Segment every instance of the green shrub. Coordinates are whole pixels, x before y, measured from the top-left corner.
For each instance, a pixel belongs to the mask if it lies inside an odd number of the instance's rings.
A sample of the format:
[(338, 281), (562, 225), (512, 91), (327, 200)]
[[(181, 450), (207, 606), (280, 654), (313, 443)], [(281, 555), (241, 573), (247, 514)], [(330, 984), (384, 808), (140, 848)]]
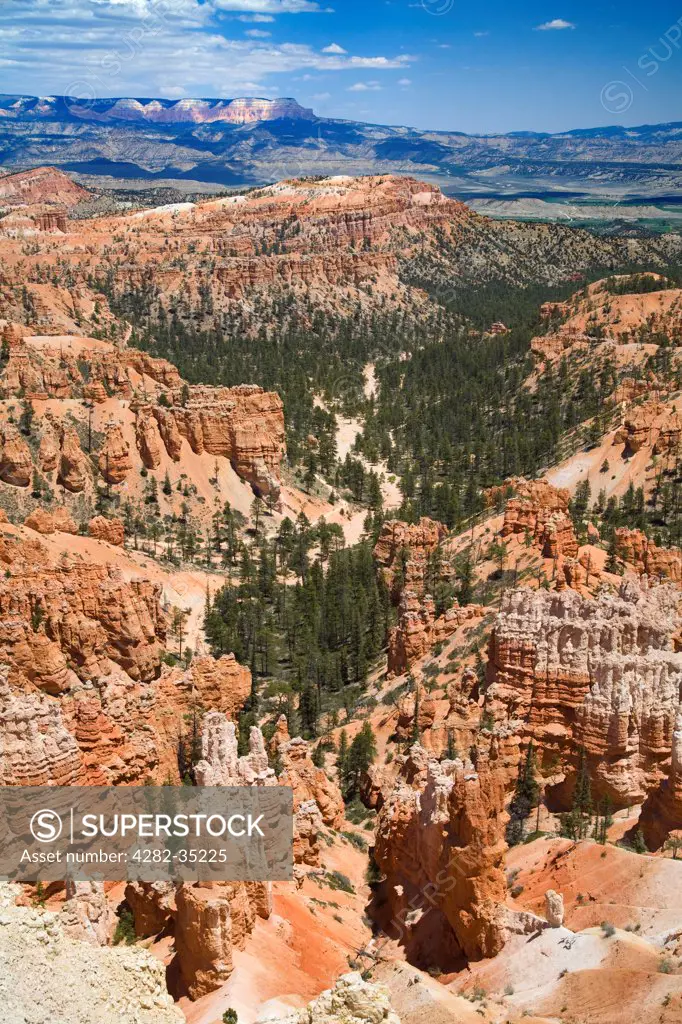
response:
[(131, 909), (126, 904), (120, 912), (113, 938), (113, 944), (116, 945), (122, 944), (131, 945), (135, 943), (136, 939), (133, 914)]

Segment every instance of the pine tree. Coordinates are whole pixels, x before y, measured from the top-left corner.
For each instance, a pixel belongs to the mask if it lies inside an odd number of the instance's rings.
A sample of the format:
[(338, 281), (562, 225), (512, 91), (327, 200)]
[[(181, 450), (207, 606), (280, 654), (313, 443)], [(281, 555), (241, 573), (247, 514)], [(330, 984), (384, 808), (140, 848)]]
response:
[(352, 800), (357, 794), (361, 778), (375, 759), (377, 750), (375, 738), (370, 723), (365, 721), (360, 731), (354, 738), (350, 746), (346, 762), (346, 790), (343, 796), (348, 800)]
[(317, 693), (313, 687), (310, 685), (305, 687), (300, 697), (299, 706), (299, 710), (301, 725), (301, 730), (304, 737), (308, 739), (317, 737), (318, 701)]
[(346, 729), (342, 729), (339, 738), (336, 766), (339, 784), (342, 790), (344, 790), (348, 780), (348, 759), (349, 747)]
[(617, 539), (614, 529), (608, 547), (608, 553), (604, 568), (606, 572), (618, 574), (622, 571), (618, 559)]
[(574, 791), (572, 808), (570, 812), (561, 816), (561, 834), (576, 841), (584, 839), (589, 833), (592, 820), (593, 806), (589, 771), (586, 752), (583, 746), (580, 753), (580, 761)]
[(321, 742), (319, 742), (314, 748), (311, 758), (312, 762), (316, 767), (323, 768), (325, 765), (325, 758), (323, 746)]
[(506, 831), (507, 841), (510, 846), (516, 845), (524, 840), (524, 823), (533, 808), (539, 805), (540, 788), (535, 775), (535, 757), (532, 739), (528, 746), (523, 764), (520, 768), (514, 795), (510, 805), (510, 817)]

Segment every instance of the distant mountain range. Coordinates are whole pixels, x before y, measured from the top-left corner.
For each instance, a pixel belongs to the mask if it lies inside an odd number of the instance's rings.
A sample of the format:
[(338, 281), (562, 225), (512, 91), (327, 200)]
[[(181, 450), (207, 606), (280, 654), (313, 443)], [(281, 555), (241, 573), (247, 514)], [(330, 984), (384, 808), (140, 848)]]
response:
[(407, 173), (435, 179), (451, 194), (485, 198), (609, 195), (616, 200), (628, 197), (679, 199), (682, 195), (682, 123), (585, 129), (556, 134), (525, 132), (486, 136), (450, 131), (425, 131), (403, 126), (386, 126), (319, 117), (290, 98), (183, 99), (123, 98), (89, 101), (57, 96), (37, 97), (0, 95), (0, 163), (8, 170), (50, 164), (83, 175), (120, 179), (199, 181), (223, 186), (256, 185), (288, 177), (337, 174)]
[(15, 120), (39, 120), (92, 121), (102, 123), (113, 123), (119, 121), (134, 123), (184, 124), (221, 123), (239, 124), (288, 118), (311, 120), (315, 118), (314, 112), (299, 105), (296, 100), (289, 98), (272, 99), (258, 98), (218, 99), (183, 99), (179, 100), (136, 98), (114, 98), (103, 100), (76, 99), (62, 96), (48, 97), (0, 96), (0, 117)]

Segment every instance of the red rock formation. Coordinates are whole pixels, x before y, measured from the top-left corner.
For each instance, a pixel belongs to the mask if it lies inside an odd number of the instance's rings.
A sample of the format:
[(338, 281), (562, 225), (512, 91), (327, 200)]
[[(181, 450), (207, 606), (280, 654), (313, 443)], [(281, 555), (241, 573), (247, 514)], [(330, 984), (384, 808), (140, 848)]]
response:
[[(395, 734), (399, 739), (404, 741), (414, 737), (416, 724), (420, 737), (432, 727), (436, 716), (437, 704), (436, 699), (426, 691), (422, 685), (417, 683), (414, 693), (407, 694), (398, 701)], [(418, 710), (417, 722), (415, 722), (415, 714)]]
[(674, 409), (665, 412), (658, 425), (658, 436), (654, 444), (653, 453), (658, 454), (674, 453), (678, 451), (682, 437), (682, 418), (678, 412)]
[(333, 828), (339, 828), (344, 818), (345, 808), (341, 793), (337, 785), (328, 778), (323, 768), (316, 767), (311, 760), (308, 743), (299, 737), (280, 744), (278, 750), (282, 765), (282, 770), (279, 777), (280, 784), (291, 786), (293, 790), (294, 808), (296, 813), (303, 804), (313, 801), (319, 809), (324, 823)]
[(60, 918), (63, 932), (70, 937), (98, 946), (104, 946), (110, 943), (116, 924), (117, 919), (113, 909), (109, 905), (102, 882), (86, 881), (76, 881), (67, 878), (65, 885), (66, 899), (61, 910)]
[(0, 665), (0, 786), (85, 785), (86, 775), (76, 740), (67, 729), (61, 714), (58, 702), (39, 693), (15, 693), (10, 688), (7, 668)]
[(136, 420), (136, 445), (144, 466), (148, 469), (157, 469), (161, 462), (161, 451), (159, 431), (153, 419), (148, 413), (140, 412)]
[(221, 713), (235, 721), (251, 691), (251, 671), (237, 662), (234, 654), (230, 653), (216, 659), (209, 656), (195, 657), (190, 668), (185, 674), (176, 669), (168, 677), (180, 691), (186, 694), (187, 703), (193, 703), (198, 707)]
[(606, 794), (618, 809), (641, 802), (667, 771), (682, 679), (682, 654), (676, 652), (674, 639), (680, 626), (678, 609), (679, 591), (667, 584), (644, 590), (631, 578), (623, 583), (618, 597), (603, 593), (596, 598), (583, 598), (573, 591), (554, 592), (519, 590), (506, 594), (490, 640), (486, 707), (499, 722), (520, 722), (522, 739), (533, 738), (545, 766), (552, 765), (552, 784), (547, 793), (549, 805), (560, 810), (569, 809), (581, 749), (587, 754), (595, 799)]
[(78, 528), (71, 517), (67, 509), (60, 507), (50, 510), (39, 508), (35, 509), (25, 520), (25, 526), (41, 534), (48, 535), (59, 531), (74, 534), (78, 533)]
[(88, 523), (88, 532), (91, 537), (121, 547), (124, 545), (125, 535), (124, 524), (119, 518), (106, 518), (102, 516), (96, 516)]
[(165, 621), (159, 605), (160, 586), (142, 580), (124, 581), (119, 569), (65, 560), (53, 566), (44, 548), (38, 543), (32, 546), (7, 538), (0, 556), (6, 567), (5, 577), (0, 578), (0, 658), (10, 666), (10, 682), (17, 685), (28, 682), (50, 693), (61, 693), (79, 677), (84, 680), (107, 675), (116, 664), (133, 679), (150, 680), (159, 674), (161, 646), (165, 638)]
[(557, 558), (563, 556), (575, 558), (578, 552), (578, 545), (571, 520), (567, 512), (570, 495), (566, 489), (557, 489), (544, 480), (535, 481), (513, 480), (508, 482), (518, 495), (507, 501), (501, 533), (503, 537), (512, 535), (529, 534), (546, 557)]
[(68, 229), (66, 212), (54, 212), (38, 213), (34, 215), (34, 219), (37, 229), (43, 232), (57, 232), (66, 233)]
[(398, 625), (389, 629), (388, 648), (388, 675), (400, 675), (407, 671), (414, 663), (429, 653), (436, 644), (442, 643), (449, 639), (463, 623), (481, 617), (484, 613), (484, 608), (479, 605), (468, 605), (461, 607), (456, 603), (436, 619), (434, 602), (428, 594), (420, 601), (416, 593), (410, 590), (404, 590), (400, 601)]
[[(176, 909), (174, 915), (175, 946), (180, 975), (190, 998), (195, 999), (220, 987), (229, 977), (233, 969), (233, 949), (243, 949), (258, 917), (269, 918), (272, 909), (270, 884), (256, 882), (208, 883), (178, 886), (175, 896)], [(194, 767), (197, 785), (250, 785), (269, 786), (278, 785), (274, 773), (269, 767), (262, 734), (256, 726), (251, 729), (249, 754), (239, 758), (234, 724), (227, 721), (224, 714), (215, 712), (205, 715), (202, 732), (202, 760)], [(143, 894), (146, 903), (149, 899), (149, 892)]]
[(399, 773), (395, 788), (384, 804), (378, 818), (374, 857), (385, 878), (380, 897), (379, 921), (402, 942), (411, 961), (422, 966), (437, 965), (447, 970), (463, 952), (470, 959), (494, 956), (505, 943), (503, 904), (507, 889), (503, 871), (505, 786), (508, 773), (497, 769), (498, 756), (493, 744), (489, 753), (479, 752), (476, 766), (458, 760), (438, 762), (415, 744)]
[(239, 756), (235, 725), (227, 720), (224, 714), (212, 712), (204, 716), (202, 734), (202, 758), (195, 766), (195, 776), (198, 786), (276, 785), (277, 781), (274, 771), (269, 767), (264, 738), (260, 729), (254, 726), (250, 729), (249, 755)]
[(300, 738), (288, 741), (278, 748), (283, 769), (278, 780), (270, 766), (261, 729), (251, 727), (248, 755), (239, 756), (235, 726), (222, 713), (209, 713), (204, 718), (202, 732), (202, 759), (195, 766), (195, 778), (198, 785), (213, 785), (230, 786), (241, 785), (274, 786), (278, 784), (291, 786), (293, 790), (294, 824), (294, 856), (296, 864), (319, 865), (320, 846), (319, 839), (323, 822), (334, 828), (341, 824), (344, 814), (344, 804), (338, 787), (328, 779), (323, 769), (317, 769), (310, 758), (308, 744)]
[(682, 582), (682, 551), (678, 548), (660, 548), (641, 531), (624, 528), (619, 528), (615, 531), (616, 549), (617, 555), (635, 569), (638, 573), (660, 578), (678, 583)]
[(107, 427), (105, 439), (99, 454), (98, 463), (100, 472), (106, 482), (115, 485), (122, 483), (133, 469), (130, 457), (130, 449), (120, 425), (116, 423), (110, 423)]
[[(430, 559), (435, 557), (447, 535), (447, 528), (442, 524), (427, 518), (422, 518), (419, 523), (414, 525), (395, 520), (388, 520), (383, 523), (373, 554), (383, 576), (397, 603), (404, 589), (412, 591), (419, 596), (424, 595)], [(452, 573), (446, 558), (440, 557), (434, 569), (439, 578), (446, 578)]]
[(153, 414), (157, 421), (160, 435), (169, 456), (172, 460), (176, 462), (180, 460), (182, 448), (182, 438), (175, 417), (170, 410), (160, 407), (153, 408)]
[(137, 938), (145, 938), (157, 935), (162, 931), (173, 917), (176, 911), (175, 895), (176, 887), (172, 882), (160, 881), (150, 882), (135, 881), (127, 883), (125, 891), (125, 898), (133, 913), (135, 931)]
[(90, 467), (87, 458), (81, 449), (78, 434), (71, 425), (65, 424), (61, 431), (60, 455), (59, 464), (58, 481), (66, 490), (76, 493), (83, 491), (91, 476)]
[(397, 270), (397, 260), (393, 254), (378, 252), (346, 252), (339, 250), (333, 253), (316, 254), (300, 253), (289, 253), (265, 260), (260, 258), (232, 259), (217, 267), (216, 277), (225, 295), (231, 299), (243, 298), (255, 288), (270, 288), (285, 285), (312, 285), (320, 283), (337, 286), (351, 286), (356, 288), (365, 281), (372, 281), (378, 273), (387, 272), (395, 274)]
[(0, 180), (0, 205), (11, 207), (44, 203), (72, 206), (91, 198), (91, 193), (68, 177), (64, 172), (53, 167), (44, 166), (3, 176)]
[(682, 710), (678, 710), (672, 736), (670, 769), (658, 788), (650, 793), (643, 806), (639, 823), (649, 850), (656, 850), (662, 847), (671, 832), (678, 832), (682, 827)]
[(276, 394), (265, 392), (260, 388), (246, 385), (235, 388), (213, 388), (198, 386), (173, 393), (173, 407), (169, 410), (159, 407), (153, 409), (164, 444), (171, 458), (180, 458), (181, 438), (185, 438), (194, 452), (226, 457), (230, 460), (236, 472), (263, 495), (279, 493), (279, 467), (285, 451), (284, 419), (281, 399)]
[(673, 406), (671, 410), (658, 401), (649, 401), (632, 409), (625, 415), (623, 423), (614, 436), (613, 444), (624, 444), (627, 450), (634, 453), (644, 448), (651, 448), (653, 454), (663, 454), (676, 451), (682, 438), (682, 419)]
[(559, 331), (536, 337), (531, 339), (530, 347), (533, 354), (543, 360), (557, 360), (563, 357), (565, 353), (578, 347), (588, 349), (594, 346), (594, 339), (584, 334), (563, 329)]
[(0, 429), (0, 480), (18, 487), (26, 487), (31, 483), (32, 475), (32, 460), (29, 448), (16, 426), (10, 423), (5, 423)]
[(38, 456), (38, 463), (42, 471), (46, 473), (52, 473), (57, 467), (59, 460), (60, 452), (59, 443), (51, 426), (45, 425), (41, 438)]
[(275, 729), (268, 745), (268, 749), (273, 756), (282, 743), (288, 743), (291, 739), (288, 728), (288, 723), (286, 715), (282, 714), (278, 718)]
[(257, 916), (269, 917), (269, 898), (266, 894), (267, 883), (206, 883), (180, 886), (176, 890), (175, 936), (175, 949), (182, 979), (191, 999), (196, 999), (221, 987), (230, 976), (234, 968), (232, 949), (244, 949), (248, 935), (252, 932)]
[[(136, 414), (135, 447), (146, 469), (158, 469), (164, 447), (172, 460), (180, 461), (184, 437), (196, 454), (206, 453), (229, 459), (236, 472), (262, 494), (279, 494), (280, 466), (285, 450), (283, 405), (278, 395), (247, 385), (232, 388), (184, 385), (175, 366), (131, 349), (118, 349), (106, 343), (68, 337), (61, 348), (34, 344), (23, 336), (10, 350), (10, 358), (0, 378), (0, 398), (13, 396), (21, 388), (31, 400), (82, 398), (98, 404), (113, 396), (131, 404)], [(53, 410), (43, 419), (39, 463), (43, 472), (51, 473), (59, 463), (59, 481), (67, 490), (77, 493), (85, 489), (92, 472), (72, 424), (61, 421)], [(133, 468), (132, 453), (120, 423), (111, 418), (98, 457), (99, 471), (109, 484), (117, 485), (126, 480)], [(0, 460), (0, 478), (26, 487), (32, 473), (30, 451), (16, 429), (7, 425), (8, 438), (0, 453), (6, 448), (5, 468)]]

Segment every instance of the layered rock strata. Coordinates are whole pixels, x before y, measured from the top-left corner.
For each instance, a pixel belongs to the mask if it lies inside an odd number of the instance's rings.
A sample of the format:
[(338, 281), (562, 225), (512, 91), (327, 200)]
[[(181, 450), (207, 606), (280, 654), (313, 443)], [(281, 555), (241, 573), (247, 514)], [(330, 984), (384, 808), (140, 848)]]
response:
[[(40, 344), (23, 335), (9, 347), (9, 359), (0, 378), (0, 397), (8, 399), (20, 390), (28, 401), (50, 402), (50, 410), (36, 420), (41, 439), (36, 463), (44, 474), (57, 473), (56, 482), (73, 494), (86, 490), (93, 476), (93, 466), (83, 450), (75, 424), (60, 415), (52, 399), (66, 402), (77, 398), (95, 407), (116, 398), (121, 403), (120, 414), (111, 413), (101, 440), (95, 440), (96, 471), (107, 484), (116, 487), (126, 482), (137, 465), (151, 471), (160, 468), (164, 456), (179, 462), (185, 440), (194, 454), (207, 454), (228, 459), (237, 474), (263, 495), (279, 495), (280, 467), (285, 451), (283, 406), (280, 397), (255, 386), (221, 387), (187, 386), (171, 364), (140, 352), (89, 339), (66, 338), (61, 347)], [(0, 435), (0, 480), (18, 487), (28, 487), (35, 467), (30, 448), (16, 427), (8, 422)], [(135, 417), (132, 442), (124, 431), (128, 403)]]
[(500, 722), (516, 724), (524, 740), (534, 739), (545, 772), (553, 777), (546, 796), (555, 810), (569, 808), (580, 757), (587, 757), (595, 799), (606, 795), (616, 809), (640, 803), (667, 773), (682, 684), (682, 656), (675, 641), (680, 627), (679, 591), (669, 584), (649, 588), (630, 578), (624, 581), (617, 595), (601, 592), (597, 598), (584, 598), (574, 592), (550, 593), (543, 591), (516, 590), (505, 596), (490, 639), (486, 709)]
[(493, 956), (501, 950), (506, 937), (502, 907), (507, 890), (503, 870), (505, 788), (508, 776), (497, 739), (492, 740), (489, 751), (478, 753), (476, 767), (469, 761), (438, 761), (416, 744), (401, 767), (393, 790), (383, 803), (378, 820), (374, 858), (385, 878), (375, 910), (379, 921), (401, 941), (411, 962), (424, 966), (437, 965), (445, 969), (463, 955), (473, 959)]

